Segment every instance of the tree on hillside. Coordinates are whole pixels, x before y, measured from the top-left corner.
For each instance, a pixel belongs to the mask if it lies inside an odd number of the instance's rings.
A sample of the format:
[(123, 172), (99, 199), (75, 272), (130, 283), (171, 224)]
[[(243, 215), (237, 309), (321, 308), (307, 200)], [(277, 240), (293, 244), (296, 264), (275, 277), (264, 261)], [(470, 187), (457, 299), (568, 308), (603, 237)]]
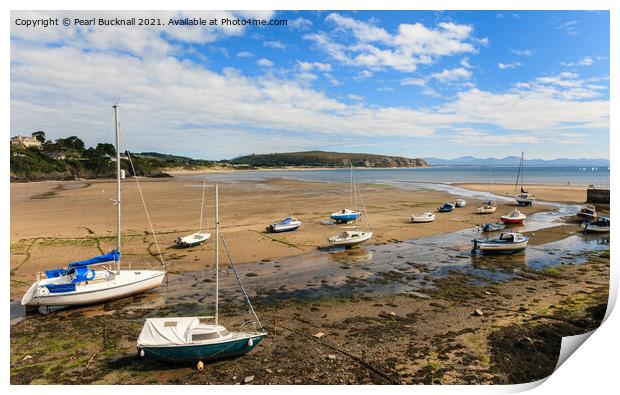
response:
[(76, 136), (69, 136), (71, 137), (64, 138), (60, 138), (56, 140), (56, 144), (62, 149), (68, 149), (78, 151), (83, 151), (85, 147), (85, 145), (83, 141)]
[(42, 143), (42, 144), (46, 142), (46, 135), (44, 131), (37, 131), (31, 134), (31, 136), (35, 138), (40, 142)]

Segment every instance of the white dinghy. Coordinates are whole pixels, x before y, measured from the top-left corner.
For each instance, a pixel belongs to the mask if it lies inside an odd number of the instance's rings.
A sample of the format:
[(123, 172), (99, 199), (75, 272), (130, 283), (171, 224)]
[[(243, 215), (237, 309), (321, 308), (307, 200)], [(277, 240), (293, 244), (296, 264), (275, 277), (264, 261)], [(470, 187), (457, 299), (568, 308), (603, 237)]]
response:
[[(121, 174), (120, 141), (120, 126), (118, 114), (118, 105), (114, 107), (116, 130), (115, 146), (116, 152), (116, 198), (114, 203), (116, 207), (116, 249), (107, 254), (82, 261), (70, 263), (66, 268), (47, 270), (45, 274), (46, 278), (41, 278), (41, 273), (37, 273), (37, 278), (22, 298), (21, 304), (30, 307), (40, 307), (86, 305), (118, 299), (159, 287), (167, 273), (163, 270), (121, 270)], [(163, 266), (163, 260), (160, 252), (159, 256)], [(159, 247), (155, 238), (156, 245), (159, 252)], [(151, 227), (151, 232), (155, 235), (149, 220)], [(133, 168), (130, 156), (130, 163)]]
[(606, 217), (598, 217), (597, 221), (586, 222), (582, 224), (583, 232), (589, 232), (602, 233), (610, 231), (610, 219)]
[(411, 217), (411, 222), (414, 223), (424, 223), (433, 222), (435, 219), (435, 214), (434, 214), (430, 212), (426, 212), (420, 216), (416, 216), (414, 213)]
[(199, 231), (195, 233), (182, 237), (178, 237), (175, 241), (176, 245), (181, 248), (187, 248), (197, 246), (207, 241), (211, 237), (210, 233), (203, 230), (203, 222), (204, 204), (205, 194), (206, 182), (207, 181), (203, 180), (203, 184), (201, 204), (200, 219)]

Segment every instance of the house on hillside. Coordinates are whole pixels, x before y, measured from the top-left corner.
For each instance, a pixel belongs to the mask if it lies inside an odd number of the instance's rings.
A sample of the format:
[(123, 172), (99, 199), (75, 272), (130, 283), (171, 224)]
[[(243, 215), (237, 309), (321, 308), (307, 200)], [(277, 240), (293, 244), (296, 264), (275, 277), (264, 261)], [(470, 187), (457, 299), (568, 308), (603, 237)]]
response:
[(41, 142), (34, 137), (24, 136), (20, 135), (16, 135), (16, 136), (11, 138), (11, 145), (15, 146), (16, 147), (22, 147), (26, 148), (29, 147), (33, 147), (40, 148), (42, 144), (41, 143)]

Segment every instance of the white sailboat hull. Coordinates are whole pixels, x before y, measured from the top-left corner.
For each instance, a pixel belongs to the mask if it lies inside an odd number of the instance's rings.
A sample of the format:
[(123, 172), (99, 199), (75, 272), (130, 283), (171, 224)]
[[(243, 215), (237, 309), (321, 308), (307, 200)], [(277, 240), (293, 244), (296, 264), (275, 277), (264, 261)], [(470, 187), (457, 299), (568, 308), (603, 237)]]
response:
[(334, 246), (354, 246), (362, 243), (372, 238), (372, 232), (356, 232), (359, 236), (348, 237), (344, 237), (340, 235), (328, 238), (329, 243)]
[(487, 207), (484, 206), (482, 207), (477, 208), (477, 213), (480, 214), (488, 214), (495, 213), (498, 207), (494, 206)]
[(426, 215), (426, 214), (419, 216), (412, 215), (411, 218), (411, 222), (416, 223), (424, 223), (433, 222), (435, 219), (435, 215), (431, 213), (428, 213), (431, 215)]
[(21, 305), (32, 306), (70, 306), (94, 304), (126, 297), (135, 294), (141, 293), (160, 286), (165, 276), (166, 271), (150, 270), (121, 270), (119, 274), (107, 271), (98, 271), (94, 280), (77, 284), (74, 291), (53, 293), (49, 291), (45, 284), (59, 284), (67, 282), (67, 276), (41, 280), (33, 284), (22, 298)]

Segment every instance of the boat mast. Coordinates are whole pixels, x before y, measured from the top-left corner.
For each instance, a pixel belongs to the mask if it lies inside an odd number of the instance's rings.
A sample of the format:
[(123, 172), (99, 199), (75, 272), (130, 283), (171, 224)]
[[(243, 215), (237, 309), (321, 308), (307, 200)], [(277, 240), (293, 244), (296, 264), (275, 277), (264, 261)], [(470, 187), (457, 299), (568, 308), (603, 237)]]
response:
[[(115, 120), (115, 140), (116, 162), (116, 224), (117, 242), (116, 249), (120, 254), (121, 244), (121, 188), (120, 179), (121, 175), (120, 148), (120, 125), (118, 111), (118, 103), (113, 106), (114, 110)], [(120, 274), (120, 257), (116, 262), (116, 270), (117, 274)]]
[(202, 231), (203, 227), (202, 226), (203, 220), (204, 204), (205, 192), (206, 184), (206, 180), (203, 180), (203, 187), (202, 192), (201, 207), (200, 220), (199, 231)]
[(218, 325), (219, 319), (218, 317), (219, 313), (219, 200), (218, 183), (215, 186), (215, 227), (216, 239), (215, 246), (216, 278), (215, 306), (215, 325)]
[(350, 162), (350, 176), (351, 186), (349, 204), (349, 209), (353, 208), (352, 207), (353, 191), (353, 171), (352, 162)]
[(515, 188), (514, 190), (515, 194), (517, 192), (517, 188), (519, 184), (519, 182), (521, 175), (523, 163), (523, 151), (522, 154), (519, 166), (517, 177), (515, 184)]

